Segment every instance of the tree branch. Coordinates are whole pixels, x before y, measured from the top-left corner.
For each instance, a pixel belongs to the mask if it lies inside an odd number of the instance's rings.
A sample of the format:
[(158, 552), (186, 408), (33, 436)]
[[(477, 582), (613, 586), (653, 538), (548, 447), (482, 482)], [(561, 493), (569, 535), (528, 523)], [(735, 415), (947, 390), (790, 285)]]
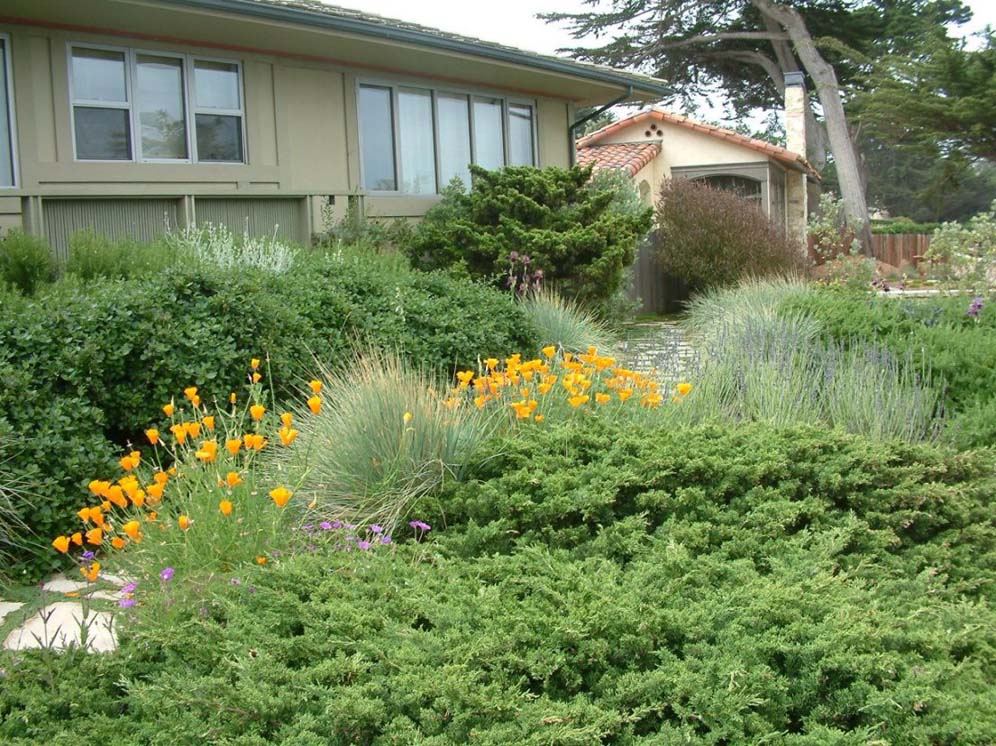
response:
[(707, 44), (718, 41), (741, 40), (780, 40), (784, 41), (790, 38), (787, 33), (776, 32), (745, 31), (741, 32), (727, 32), (712, 34), (704, 34), (682, 39), (669, 41), (665, 40), (648, 46), (647, 50), (658, 50), (673, 49), (702, 44)]
[(784, 92), (785, 83), (783, 74), (777, 62), (764, 54), (760, 52), (744, 51), (720, 53), (715, 56), (725, 56), (731, 59), (762, 67), (775, 84), (780, 92)]

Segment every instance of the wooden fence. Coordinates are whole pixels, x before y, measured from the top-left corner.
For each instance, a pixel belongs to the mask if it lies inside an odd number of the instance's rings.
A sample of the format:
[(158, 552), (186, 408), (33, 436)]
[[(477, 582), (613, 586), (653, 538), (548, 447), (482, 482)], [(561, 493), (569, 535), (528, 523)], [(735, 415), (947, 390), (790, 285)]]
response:
[[(664, 275), (652, 247), (645, 244), (640, 250), (633, 268), (633, 279), (630, 290), (630, 298), (642, 300), (641, 313), (672, 313), (681, 311), (683, 302), (690, 296), (683, 282)], [(911, 266), (916, 267), (929, 248), (931, 235), (927, 234), (873, 234), (873, 255), (877, 260), (895, 267)], [(815, 258), (810, 246), (811, 257)]]

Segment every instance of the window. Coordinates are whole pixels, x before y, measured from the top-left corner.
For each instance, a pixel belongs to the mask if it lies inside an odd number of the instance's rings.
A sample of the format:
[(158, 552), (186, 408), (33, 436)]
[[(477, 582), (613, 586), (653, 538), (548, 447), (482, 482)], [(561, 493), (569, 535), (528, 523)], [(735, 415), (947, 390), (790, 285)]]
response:
[(534, 165), (536, 161), (534, 104), (511, 102), (505, 99), (390, 85), (360, 84), (358, 91), (361, 163), (365, 188), (371, 191), (393, 191), (409, 194), (435, 194), (457, 177), (469, 187), (471, 162), (489, 169), (499, 169), (507, 163), (515, 165)]
[(241, 89), (241, 68), (237, 62), (197, 59), (183, 55), (120, 49), (79, 47), (73, 46), (70, 55), (71, 93), (76, 156), (80, 160), (134, 160), (158, 162), (245, 162), (244, 111)]
[(391, 88), (364, 86), (360, 90), (359, 106), (362, 147), (362, 159), (365, 183), (368, 189), (380, 191), (395, 191), (397, 187), (395, 164), (393, 112)]
[(510, 103), (508, 108), (509, 116), (509, 164), (517, 166), (534, 164), (533, 107), (529, 105), (514, 103)]
[(15, 150), (13, 103), (13, 87), (11, 83), (11, 71), (9, 41), (9, 37), (0, 34), (0, 188), (15, 186)]
[(468, 97), (440, 94), (436, 96), (439, 149), (439, 184), (445, 188), (454, 178), (459, 178), (465, 186), (470, 186), (470, 176), (469, 165), (472, 161)]

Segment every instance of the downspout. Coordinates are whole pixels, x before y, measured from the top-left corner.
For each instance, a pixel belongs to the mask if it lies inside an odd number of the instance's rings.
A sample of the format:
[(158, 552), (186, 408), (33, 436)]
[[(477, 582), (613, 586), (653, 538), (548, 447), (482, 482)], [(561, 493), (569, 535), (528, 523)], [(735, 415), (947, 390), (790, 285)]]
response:
[(569, 162), (572, 167), (577, 163), (575, 141), (575, 132), (578, 127), (599, 116), (609, 109), (633, 96), (633, 86), (629, 85), (625, 93), (608, 103), (568, 126), (568, 140), (570, 157)]

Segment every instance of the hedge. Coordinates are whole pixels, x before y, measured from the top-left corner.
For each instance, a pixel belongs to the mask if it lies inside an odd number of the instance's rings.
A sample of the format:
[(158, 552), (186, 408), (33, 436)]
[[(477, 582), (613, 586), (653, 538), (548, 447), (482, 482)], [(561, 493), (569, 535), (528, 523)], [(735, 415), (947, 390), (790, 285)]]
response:
[(64, 657), (34, 652), (0, 659), (5, 673), (0, 715), (0, 740), (10, 745), (69, 742), (85, 732), (90, 743), (380, 744), (738, 744), (772, 742), (794, 746), (894, 743), (982, 746), (996, 732), (993, 593), (993, 454), (960, 455), (937, 447), (878, 444), (822, 429), (702, 428), (671, 431), (614, 427), (599, 423), (533, 429), (495, 443), (475, 472), (477, 482), (455, 486), (439, 500), (431, 541), (368, 552), (303, 553), (217, 580), (209, 589), (173, 595), (173, 605), (129, 628), (117, 655)]
[(270, 357), (265, 372), (281, 396), (297, 393), (317, 357), (334, 365), (347, 360), (353, 343), (397, 349), (417, 363), (445, 369), (475, 364), (478, 355), (497, 355), (537, 346), (531, 329), (519, 306), (506, 294), (438, 273), (400, 272), (377, 262), (353, 262), (331, 257), (316, 259), (287, 274), (171, 269), (151, 278), (84, 283), (63, 281), (0, 316), (0, 419), (23, 437), (9, 469), (26, 480), (36, 508), (23, 517), (36, 532), (33, 549), (41, 553), (28, 561), (30, 574), (53, 569), (56, 555), (47, 548), (52, 532), (63, 529), (89, 480), (107, 471), (116, 450), (128, 443), (141, 444), (143, 430), (162, 418), (161, 406), (188, 386), (199, 385), (203, 400), (226, 400), (230, 391), (239, 391), (251, 357)]

